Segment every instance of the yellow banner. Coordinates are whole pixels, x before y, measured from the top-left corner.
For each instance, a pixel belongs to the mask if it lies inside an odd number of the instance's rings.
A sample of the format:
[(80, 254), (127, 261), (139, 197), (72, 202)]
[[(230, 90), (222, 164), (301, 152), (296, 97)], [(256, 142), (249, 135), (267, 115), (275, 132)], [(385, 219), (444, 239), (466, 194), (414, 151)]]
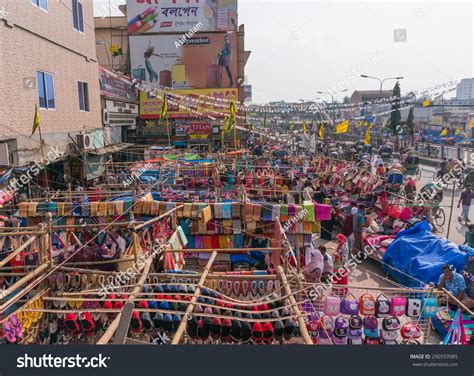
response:
[(471, 119), (471, 128), (474, 128), (474, 119)]
[(347, 120), (341, 123), (336, 125), (336, 134), (345, 133), (347, 133), (349, 129), (349, 121)]
[[(230, 114), (228, 102), (224, 102), (221, 100), (229, 100), (238, 97), (238, 89), (230, 88), (212, 88), (208, 89), (174, 90), (167, 91), (167, 116), (169, 119), (190, 118), (197, 118), (209, 116), (216, 118), (222, 118)], [(152, 98), (147, 92), (143, 91), (140, 94), (140, 119), (159, 119), (162, 108), (162, 98)]]

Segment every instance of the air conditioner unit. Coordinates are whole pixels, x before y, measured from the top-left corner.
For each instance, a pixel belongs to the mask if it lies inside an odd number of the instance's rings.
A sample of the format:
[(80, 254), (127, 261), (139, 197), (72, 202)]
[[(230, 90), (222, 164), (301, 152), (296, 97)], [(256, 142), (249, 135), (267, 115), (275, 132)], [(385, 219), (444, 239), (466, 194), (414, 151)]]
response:
[(89, 150), (93, 149), (93, 140), (91, 135), (89, 134), (80, 134), (82, 135), (77, 135), (77, 141), (78, 145), (81, 150)]
[(109, 117), (109, 111), (106, 109), (102, 109), (102, 121), (103, 125), (108, 125), (110, 124)]
[(0, 165), (10, 165), (9, 153), (8, 144), (6, 143), (0, 143)]

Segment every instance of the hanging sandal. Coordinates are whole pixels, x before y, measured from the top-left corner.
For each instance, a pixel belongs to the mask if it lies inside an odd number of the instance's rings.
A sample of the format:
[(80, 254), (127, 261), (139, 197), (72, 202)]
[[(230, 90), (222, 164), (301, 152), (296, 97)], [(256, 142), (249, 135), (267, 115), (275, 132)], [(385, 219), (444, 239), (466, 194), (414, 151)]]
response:
[(67, 313), (64, 322), (67, 330), (73, 335), (77, 335), (80, 331), (80, 327), (75, 314), (73, 313)]
[(92, 332), (95, 328), (95, 324), (90, 313), (91, 312), (85, 312), (81, 314), (80, 319), (82, 326), (84, 332), (89, 333), (87, 332)]
[(253, 342), (257, 344), (259, 344), (262, 342), (263, 338), (263, 330), (262, 326), (260, 322), (255, 322), (252, 327), (252, 331), (251, 333)]
[(274, 339), (274, 331), (272, 323), (268, 322), (265, 322), (263, 326), (263, 342), (268, 345), (272, 344), (272, 343)]

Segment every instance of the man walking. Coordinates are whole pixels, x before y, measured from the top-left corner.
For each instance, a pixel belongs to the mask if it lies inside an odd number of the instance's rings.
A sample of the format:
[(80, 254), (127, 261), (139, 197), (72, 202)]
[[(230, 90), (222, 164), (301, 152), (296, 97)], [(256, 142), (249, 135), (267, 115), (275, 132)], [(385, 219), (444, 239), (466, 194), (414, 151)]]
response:
[(474, 196), (474, 192), (472, 192), (470, 185), (466, 185), (465, 190), (461, 193), (459, 202), (458, 203), (457, 207), (460, 208), (461, 203), (462, 205), (462, 213), (460, 217), (457, 219), (463, 220), (466, 222), (470, 222), (469, 215), (470, 208), (471, 204), (471, 202)]

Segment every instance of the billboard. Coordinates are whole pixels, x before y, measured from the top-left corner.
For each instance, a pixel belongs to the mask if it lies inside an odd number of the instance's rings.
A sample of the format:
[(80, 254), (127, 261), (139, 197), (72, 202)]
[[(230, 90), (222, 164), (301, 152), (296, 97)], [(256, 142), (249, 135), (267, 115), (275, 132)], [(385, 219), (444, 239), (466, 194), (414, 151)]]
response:
[(237, 0), (127, 0), (128, 34), (158, 33), (187, 32), (198, 26), (200, 32), (231, 31), (237, 31)]
[(138, 91), (134, 88), (130, 79), (126, 77), (106, 69), (105, 67), (99, 66), (99, 74), (100, 92), (101, 96), (104, 96), (115, 99), (131, 101), (138, 101)]
[(175, 42), (180, 39), (178, 35), (136, 36), (130, 38), (130, 52), (133, 77), (145, 81), (176, 89), (195, 88), (237, 87), (237, 40), (236, 33), (227, 34), (223, 33), (215, 34), (206, 33), (190, 38), (182, 46), (176, 47)]
[[(198, 97), (201, 96), (213, 97), (217, 99), (229, 99), (238, 97), (238, 89), (229, 88), (229, 89), (216, 88), (212, 89), (178, 90), (174, 90), (169, 93), (168, 106), (168, 118), (172, 119), (197, 118), (210, 116), (214, 118), (222, 118), (229, 114), (229, 106), (209, 99), (208, 103), (204, 103), (205, 97)], [(147, 92), (143, 91), (140, 94), (140, 119), (159, 119), (162, 107), (162, 99), (150, 96)], [(174, 93), (180, 96), (173, 96)], [(197, 112), (204, 115), (200, 115)]]

